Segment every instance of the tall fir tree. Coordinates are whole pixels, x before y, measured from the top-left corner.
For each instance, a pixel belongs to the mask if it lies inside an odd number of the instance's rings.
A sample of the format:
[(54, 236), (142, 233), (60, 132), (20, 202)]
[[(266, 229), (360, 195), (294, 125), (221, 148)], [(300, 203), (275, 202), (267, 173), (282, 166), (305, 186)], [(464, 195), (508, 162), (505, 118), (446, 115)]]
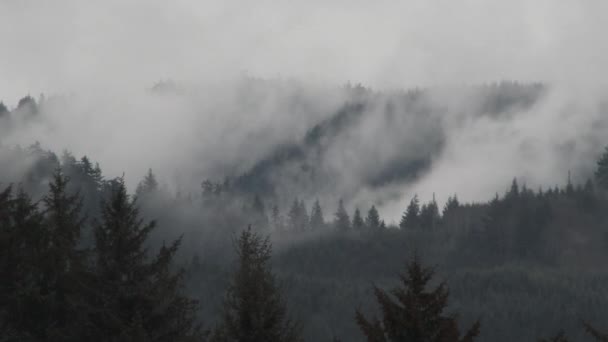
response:
[(597, 167), (595, 173), (597, 184), (600, 188), (604, 190), (608, 190), (608, 146), (607, 146), (597, 162)]
[(159, 185), (155, 175), (151, 169), (149, 169), (143, 180), (139, 183), (136, 189), (136, 195), (139, 197), (143, 197), (148, 196), (152, 194), (158, 190)]
[(203, 338), (200, 328), (196, 323), (197, 302), (185, 297), (180, 293), (184, 275), (184, 270), (172, 271), (171, 267), (173, 258), (179, 246), (180, 239), (167, 246), (163, 246), (155, 257), (150, 257), (145, 246), (146, 239), (155, 226), (155, 222), (144, 223), (140, 216), (135, 200), (128, 195), (123, 179), (112, 182), (112, 192), (109, 200), (103, 203), (101, 220), (95, 225), (96, 249), (96, 273), (98, 281), (96, 303), (100, 310), (94, 314), (94, 324), (99, 341), (195, 341)]
[(479, 333), (479, 322), (477, 322), (461, 337), (455, 315), (448, 315), (444, 314), (448, 298), (448, 290), (446, 284), (442, 283), (432, 290), (426, 289), (433, 276), (433, 270), (422, 266), (416, 257), (407, 267), (406, 272), (400, 275), (401, 286), (395, 288), (389, 293), (377, 287), (374, 287), (375, 298), (380, 306), (382, 315), (381, 320), (376, 317), (369, 320), (357, 309), (356, 320), (358, 325), (369, 342), (385, 342), (389, 341), (410, 342), (446, 342), (473, 341)]
[(365, 219), (365, 225), (368, 230), (372, 231), (376, 231), (381, 228), (380, 227), (381, 223), (378, 211), (374, 205), (372, 205), (372, 206), (369, 210), (367, 215)]
[(361, 215), (359, 208), (356, 208), (354, 213), (353, 216), (352, 224), (353, 230), (360, 231), (362, 231), (365, 227), (365, 223)]
[(406, 210), (403, 214), (399, 225), (401, 229), (415, 229), (419, 227), (420, 222), (419, 218), (420, 208), (417, 194), (416, 196), (415, 194), (408, 206)]
[(319, 229), (324, 227), (325, 223), (323, 212), (318, 199), (314, 202), (312, 209), (311, 208), (310, 225), (311, 229)]
[(334, 226), (336, 230), (341, 231), (346, 231), (350, 230), (351, 226), (350, 223), (350, 219), (346, 210), (344, 207), (343, 201), (344, 200), (340, 199), (338, 204), (338, 208), (335, 214), (334, 215)]
[(270, 265), (271, 247), (268, 238), (263, 239), (249, 228), (241, 233), (236, 243), (238, 259), (237, 267), (226, 293), (221, 314), (221, 320), (212, 337), (212, 341), (217, 342), (296, 342), (301, 340), (299, 327), (288, 317), (286, 305), (278, 286)]
[(89, 266), (87, 262), (88, 252), (79, 247), (80, 238), (85, 222), (82, 212), (82, 198), (77, 194), (68, 194), (68, 178), (63, 175), (62, 171), (58, 168), (53, 175), (53, 179), (49, 185), (49, 191), (42, 201), (44, 208), (43, 214), (44, 218), (43, 223), (48, 239), (48, 246), (45, 252), (45, 261), (42, 274), (49, 289), (49, 310), (52, 314), (52, 327), (49, 331), (49, 339), (59, 341), (77, 341), (83, 338), (88, 322), (84, 313), (88, 312), (90, 308), (85, 298), (90, 287), (90, 278)]

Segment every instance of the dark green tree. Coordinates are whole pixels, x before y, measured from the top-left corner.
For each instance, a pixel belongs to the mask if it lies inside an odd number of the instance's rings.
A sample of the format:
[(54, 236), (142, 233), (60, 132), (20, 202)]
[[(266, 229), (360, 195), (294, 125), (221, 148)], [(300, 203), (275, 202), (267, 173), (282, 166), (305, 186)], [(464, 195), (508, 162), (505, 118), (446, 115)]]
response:
[(407, 266), (406, 272), (400, 275), (401, 286), (395, 288), (389, 293), (377, 287), (374, 287), (375, 296), (381, 310), (382, 318), (367, 319), (360, 311), (356, 311), (356, 321), (368, 341), (373, 342), (444, 342), (473, 341), (479, 333), (480, 322), (476, 322), (462, 337), (458, 327), (456, 316), (444, 314), (448, 298), (448, 290), (445, 283), (440, 283), (435, 289), (427, 290), (428, 285), (433, 276), (433, 270), (422, 266), (416, 257)]
[(403, 214), (399, 225), (401, 229), (414, 229), (419, 227), (420, 223), (419, 215), (420, 211), (419, 201), (418, 200), (418, 196), (414, 195), (408, 206), (406, 210)]
[(313, 229), (318, 229), (324, 227), (325, 223), (323, 212), (318, 199), (314, 202), (312, 209), (311, 208), (310, 227)]
[(249, 228), (241, 233), (236, 243), (236, 249), (238, 257), (237, 267), (226, 293), (221, 315), (221, 320), (213, 335), (212, 340), (219, 342), (283, 342), (301, 341), (299, 328), (288, 316), (285, 302), (278, 287), (270, 266), (271, 248), (268, 238), (263, 239)]
[(350, 230), (351, 226), (350, 223), (350, 219), (346, 210), (344, 207), (343, 201), (344, 200), (340, 199), (338, 204), (338, 208), (335, 214), (334, 215), (334, 226), (336, 230), (341, 231), (346, 231)]
[(427, 229), (432, 229), (436, 228), (439, 222), (440, 218), (439, 210), (438, 209), (438, 205), (433, 197), (433, 200), (427, 204), (422, 206), (420, 210), (419, 217), (420, 227)]
[(155, 221), (145, 223), (140, 217), (135, 201), (127, 193), (123, 180), (119, 179), (111, 183), (111, 198), (103, 203), (101, 220), (95, 226), (97, 291), (96, 306), (101, 309), (94, 313), (94, 325), (99, 341), (189, 341), (202, 339), (202, 334), (196, 322), (197, 302), (181, 295), (184, 274), (183, 270), (172, 271), (172, 259), (179, 248), (180, 240), (161, 248), (157, 255), (150, 257), (147, 249), (144, 245), (148, 236), (155, 226)]
[(136, 189), (136, 196), (141, 197), (147, 196), (153, 193), (158, 190), (159, 185), (155, 175), (151, 169), (149, 169), (146, 175), (142, 181), (138, 185)]
[(353, 229), (357, 231), (361, 231), (364, 229), (365, 225), (365, 223), (358, 208), (356, 208), (353, 216), (352, 225)]
[(368, 230), (373, 231), (377, 231), (380, 227), (380, 223), (381, 225), (379, 214), (375, 206), (373, 204), (372, 206), (369, 210), (367, 215), (365, 219), (365, 225)]
[(78, 194), (68, 194), (68, 180), (59, 168), (53, 173), (53, 178), (49, 186), (49, 191), (42, 201), (44, 208), (43, 214), (44, 218), (43, 222), (45, 233), (48, 237), (48, 245), (44, 252), (44, 261), (41, 272), (49, 294), (47, 298), (48, 310), (52, 317), (49, 321), (48, 339), (59, 341), (76, 341), (81, 340), (86, 332), (88, 322), (86, 313), (90, 309), (85, 298), (90, 285), (87, 281), (91, 280), (87, 260), (88, 252), (79, 247), (80, 238), (85, 222), (82, 212), (82, 200)]
[(595, 176), (598, 186), (604, 190), (608, 189), (608, 146), (607, 146), (597, 162), (597, 167), (595, 172)]

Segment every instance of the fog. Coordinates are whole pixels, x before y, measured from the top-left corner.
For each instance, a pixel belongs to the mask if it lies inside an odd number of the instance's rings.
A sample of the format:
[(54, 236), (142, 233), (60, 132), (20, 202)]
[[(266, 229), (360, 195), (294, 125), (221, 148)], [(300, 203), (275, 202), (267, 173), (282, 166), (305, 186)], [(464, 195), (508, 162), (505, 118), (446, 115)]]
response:
[[(325, 200), (330, 207), (340, 197), (348, 197), (349, 206), (380, 205), (382, 216), (396, 220), (414, 193), (428, 201), (435, 192), (440, 201), (456, 192), (464, 201), (485, 200), (504, 189), (515, 176), (533, 188), (564, 184), (569, 169), (577, 182), (591, 175), (594, 159), (607, 141), (603, 106), (608, 42), (596, 37), (607, 29), (603, 16), (608, 4), (600, 1), (458, 1), (382, 1), (378, 2), (350, 1), (279, 3), (268, 1), (245, 4), (234, 1), (70, 1), (3, 0), (0, 4), (0, 40), (3, 46), (0, 61), (0, 98), (11, 108), (23, 95), (44, 93), (49, 100), (38, 122), (16, 130), (3, 142), (27, 144), (37, 141), (57, 152), (65, 149), (97, 159), (108, 176), (124, 175), (132, 188), (150, 166), (164, 183), (175, 189), (197, 186), (205, 178), (241, 175), (278, 145), (300, 141), (312, 126), (334, 114), (349, 97), (340, 86), (350, 81), (383, 91), (416, 87), (436, 89), (426, 101), (436, 107), (448, 107), (427, 119), (438, 123), (445, 135), (441, 151), (432, 157), (431, 167), (413, 183), (397, 182), (368, 187), (363, 181), (375, 176), (378, 166), (404, 155), (416, 155), (435, 127), (405, 119), (395, 123), (384, 118), (385, 98), (376, 99), (362, 120), (335, 138), (323, 159), (324, 169), (337, 178), (327, 180), (333, 193)], [(502, 80), (545, 83), (550, 91), (538, 102), (505, 118), (471, 116), (467, 112), (479, 99), (474, 96), (452, 95), (446, 86), (459, 88)], [(149, 90), (157, 81), (174, 79), (178, 87), (162, 94)], [(248, 77), (274, 80), (247, 88)], [(288, 186), (291, 178), (276, 181)]]

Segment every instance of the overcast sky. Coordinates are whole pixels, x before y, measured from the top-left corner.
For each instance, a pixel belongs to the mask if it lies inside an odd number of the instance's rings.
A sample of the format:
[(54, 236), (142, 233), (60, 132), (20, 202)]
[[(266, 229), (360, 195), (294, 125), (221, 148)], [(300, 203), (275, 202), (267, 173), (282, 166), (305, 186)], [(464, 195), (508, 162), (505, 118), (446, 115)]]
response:
[(90, 87), (145, 87), (161, 79), (191, 80), (196, 81), (223, 78), (244, 73), (264, 77), (291, 77), (327, 83), (361, 82), (378, 88), (485, 82), (505, 79), (520, 80), (600, 82), (608, 54), (607, 24), (608, 2), (603, 0), (478, 0), (360, 1), (323, 0), (290, 1), (176, 0), (94, 0), (0, 0), (0, 98), (12, 105), (23, 94), (72, 92)]

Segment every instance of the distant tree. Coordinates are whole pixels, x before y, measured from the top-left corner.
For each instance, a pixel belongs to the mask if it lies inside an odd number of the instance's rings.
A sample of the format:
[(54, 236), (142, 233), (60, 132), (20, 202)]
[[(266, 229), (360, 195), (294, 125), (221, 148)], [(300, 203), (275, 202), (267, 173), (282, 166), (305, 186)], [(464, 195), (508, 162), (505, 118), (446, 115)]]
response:
[(271, 248), (268, 238), (263, 239), (249, 228), (241, 233), (236, 243), (238, 258), (238, 264), (225, 296), (219, 325), (215, 330), (212, 337), (213, 342), (281, 342), (302, 341), (299, 328), (288, 316), (285, 302), (278, 287), (270, 266)]
[(406, 210), (403, 214), (400, 223), (400, 229), (411, 229), (418, 228), (420, 223), (419, 221), (420, 208), (417, 194), (416, 196), (415, 194)]
[(422, 206), (420, 210), (419, 217), (420, 226), (427, 229), (434, 229), (437, 225), (440, 219), (440, 213), (439, 215), (438, 205), (433, 197), (433, 200), (427, 204)]
[(346, 231), (350, 230), (351, 226), (350, 225), (350, 219), (346, 210), (344, 207), (343, 201), (344, 200), (340, 199), (338, 204), (338, 208), (335, 214), (334, 215), (334, 226), (336, 230), (341, 231)]
[(144, 244), (148, 236), (155, 226), (155, 222), (146, 223), (141, 219), (135, 201), (127, 194), (123, 179), (119, 179), (111, 183), (112, 189), (110, 200), (103, 202), (101, 221), (95, 225), (96, 251), (96, 275), (97, 281), (95, 303), (99, 310), (93, 314), (95, 332), (100, 341), (189, 341), (202, 339), (200, 328), (196, 323), (197, 303), (180, 294), (184, 274), (183, 270), (172, 271), (172, 260), (179, 247), (180, 240), (174, 241), (171, 245), (162, 247), (156, 256), (150, 257)]
[(515, 199), (518, 197), (519, 197), (520, 192), (519, 190), (519, 186), (516, 178), (514, 178), (512, 182), (511, 186), (505, 197), (507, 199)]
[(139, 197), (144, 197), (154, 193), (154, 192), (158, 190), (158, 182), (154, 174), (150, 168), (142, 181), (138, 185), (136, 189), (136, 195)]
[(446, 284), (442, 283), (432, 290), (427, 290), (428, 284), (433, 276), (433, 270), (422, 267), (418, 259), (414, 258), (407, 266), (406, 272), (400, 275), (402, 286), (394, 288), (390, 293), (374, 286), (375, 297), (380, 306), (382, 315), (381, 320), (375, 317), (369, 320), (359, 311), (356, 312), (356, 322), (368, 341), (373, 342), (401, 341), (414, 342), (473, 341), (479, 333), (480, 325), (478, 321), (461, 337), (455, 315), (447, 315), (443, 313), (447, 305), (448, 291)]
[(372, 206), (369, 210), (367, 215), (365, 219), (365, 224), (366, 228), (372, 231), (375, 231), (379, 229), (381, 224), (379, 214), (375, 206), (373, 204)]
[(448, 197), (448, 198), (442, 212), (443, 216), (449, 215), (460, 207), (460, 204), (456, 195)]
[(595, 173), (596, 180), (598, 186), (604, 190), (608, 190), (608, 146), (607, 146), (597, 162), (597, 167)]
[(281, 231), (284, 229), (283, 225), (284, 225), (282, 216), (281, 215), (279, 208), (277, 204), (276, 204), (272, 207), (271, 214), (271, 219), (273, 227), (275, 231)]
[(354, 230), (359, 231), (363, 230), (365, 226), (365, 223), (358, 208), (356, 208), (354, 213), (352, 222), (352, 226)]
[(312, 209), (311, 208), (310, 227), (313, 229), (317, 229), (322, 228), (325, 224), (324, 215), (323, 217), (323, 212), (318, 199), (314, 202)]
[(8, 109), (2, 101), (0, 101), (0, 119), (4, 117), (7, 117), (9, 113)]
[(292, 230), (300, 232), (304, 231), (308, 228), (309, 220), (307, 210), (304, 202), (296, 198), (293, 203), (288, 214), (289, 222)]
[(27, 95), (19, 100), (18, 103), (16, 111), (20, 114), (22, 115), (29, 116), (34, 115), (38, 113), (38, 106), (36, 103), (35, 99), (29, 95)]

